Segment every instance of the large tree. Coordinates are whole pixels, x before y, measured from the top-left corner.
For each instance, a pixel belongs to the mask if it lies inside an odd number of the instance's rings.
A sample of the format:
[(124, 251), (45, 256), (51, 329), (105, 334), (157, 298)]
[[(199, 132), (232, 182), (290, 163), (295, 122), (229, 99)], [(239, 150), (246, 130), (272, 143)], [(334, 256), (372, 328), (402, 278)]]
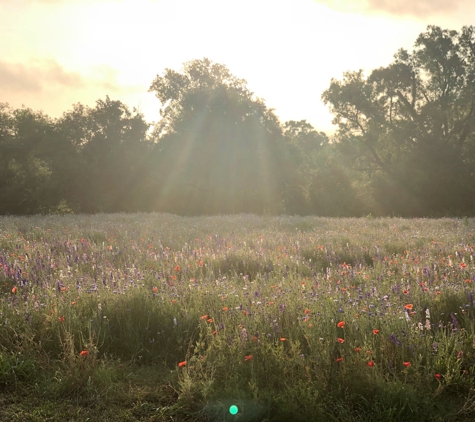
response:
[(233, 76), (224, 65), (214, 63), (205, 58), (186, 63), (180, 73), (167, 68), (162, 76), (157, 75), (150, 88), (162, 103), (161, 114), (162, 118), (155, 132), (157, 144), (157, 180), (161, 181), (153, 198), (152, 207), (185, 214), (249, 212), (278, 212), (281, 208), (279, 186), (279, 165), (282, 146), (282, 132), (277, 117), (246, 86), (246, 82)]
[(67, 167), (74, 158), (74, 152), (67, 143), (62, 142), (55, 129), (55, 121), (41, 112), (35, 112), (28, 108), (13, 109), (6, 104), (0, 104), (0, 214), (29, 214), (54, 212), (64, 205), (63, 199), (65, 174)]
[(77, 153), (77, 158), (70, 169), (72, 177), (68, 179), (68, 189), (66, 193), (70, 206), (77, 212), (102, 212), (135, 211), (141, 210), (144, 206), (140, 197), (144, 194), (142, 181), (147, 178), (148, 154), (147, 131), (150, 125), (145, 122), (143, 115), (136, 110), (132, 111), (120, 101), (112, 100), (107, 96), (104, 100), (97, 100), (94, 109), (78, 103), (57, 121), (56, 127), (64, 142), (74, 146)]
[(361, 71), (344, 73), (343, 80), (332, 79), (330, 86), (322, 95), (323, 101), (329, 105), (339, 129), (337, 135), (338, 147), (354, 168), (365, 173), (382, 213), (422, 215), (465, 214), (475, 212), (475, 62), (475, 27), (463, 27), (461, 32), (444, 30), (436, 26), (430, 26), (417, 38), (412, 54), (401, 48), (390, 65), (374, 70), (366, 79)]

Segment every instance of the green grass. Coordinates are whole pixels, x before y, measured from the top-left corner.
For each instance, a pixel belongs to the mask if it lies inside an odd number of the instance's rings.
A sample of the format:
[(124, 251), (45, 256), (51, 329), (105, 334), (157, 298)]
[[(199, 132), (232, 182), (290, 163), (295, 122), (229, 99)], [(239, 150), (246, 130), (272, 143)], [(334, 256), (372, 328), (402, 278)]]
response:
[[(475, 417), (474, 231), (475, 219), (341, 219), (298, 217), (258, 217), (250, 215), (187, 218), (160, 214), (102, 215), (90, 216), (0, 217), (0, 385), (1, 395), (0, 420), (43, 421), (239, 421), (472, 421)], [(227, 411), (233, 403), (241, 409), (235, 417)]]

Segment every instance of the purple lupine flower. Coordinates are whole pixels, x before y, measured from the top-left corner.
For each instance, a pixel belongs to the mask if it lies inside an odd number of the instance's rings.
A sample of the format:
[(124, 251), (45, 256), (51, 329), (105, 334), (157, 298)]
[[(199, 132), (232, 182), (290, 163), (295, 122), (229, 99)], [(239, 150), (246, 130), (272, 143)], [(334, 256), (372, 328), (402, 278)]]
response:
[(453, 313), (450, 314), (452, 320), (453, 326), (453, 331), (457, 331), (458, 329), (458, 322)]
[(395, 334), (391, 334), (390, 339), (392, 342), (398, 346), (402, 345), (401, 344), (401, 342), (397, 340), (397, 336), (396, 338)]

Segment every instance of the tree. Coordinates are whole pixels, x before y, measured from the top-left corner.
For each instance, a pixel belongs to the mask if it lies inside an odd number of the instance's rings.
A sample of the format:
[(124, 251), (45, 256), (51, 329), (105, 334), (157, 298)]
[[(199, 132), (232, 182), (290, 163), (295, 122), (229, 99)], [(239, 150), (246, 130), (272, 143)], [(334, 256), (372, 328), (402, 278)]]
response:
[(62, 200), (61, 193), (62, 177), (57, 171), (61, 164), (61, 159), (66, 161), (71, 152), (66, 145), (60, 142), (55, 131), (54, 120), (41, 112), (35, 112), (28, 108), (14, 109), (3, 103), (0, 107), (0, 169), (0, 214), (29, 214), (53, 212), (57, 210)]
[(64, 113), (57, 123), (57, 130), (65, 142), (74, 146), (78, 156), (71, 169), (67, 192), (68, 202), (76, 212), (112, 212), (141, 210), (144, 206), (140, 198), (143, 193), (141, 182), (148, 169), (147, 151), (149, 146), (146, 141), (149, 124), (145, 122), (143, 115), (135, 110), (131, 112), (128, 107), (119, 101), (113, 101), (108, 96), (103, 100), (97, 100), (95, 109), (77, 103), (71, 111)]
[(162, 103), (160, 112), (162, 119), (155, 130), (157, 166), (156, 179), (160, 181), (152, 207), (183, 214), (229, 213), (239, 212), (277, 212), (281, 209), (279, 188), (280, 184), (279, 165), (283, 147), (281, 126), (272, 110), (267, 109), (263, 101), (253, 96), (246, 86), (246, 82), (233, 76), (224, 65), (214, 63), (206, 59), (186, 63), (180, 73), (167, 68), (162, 76), (157, 75), (150, 88)]
[(374, 70), (369, 77), (365, 78), (362, 71), (346, 72), (342, 81), (332, 79), (329, 89), (322, 94), (322, 98), (335, 116), (334, 122), (339, 128), (337, 135), (339, 150), (354, 168), (364, 173), (370, 178), (373, 193), (382, 207), (382, 213), (422, 215), (462, 214), (475, 212), (475, 153), (475, 27), (463, 27), (461, 32), (444, 30), (436, 26), (428, 26), (427, 31), (418, 37), (412, 54), (401, 48), (394, 57), (395, 61), (388, 66)]
[(289, 121), (284, 124), (284, 133), (287, 144), (286, 167), (284, 196), (285, 212), (291, 214), (311, 214), (325, 216), (349, 216), (360, 215), (362, 211), (361, 205), (358, 199), (348, 170), (341, 165), (339, 158), (325, 133), (316, 131), (310, 123), (304, 121)]

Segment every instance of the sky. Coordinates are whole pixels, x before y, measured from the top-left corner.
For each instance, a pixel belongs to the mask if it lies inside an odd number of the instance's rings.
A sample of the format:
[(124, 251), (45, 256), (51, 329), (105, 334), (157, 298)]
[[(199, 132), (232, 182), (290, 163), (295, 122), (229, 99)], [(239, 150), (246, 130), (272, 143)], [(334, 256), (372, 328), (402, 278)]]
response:
[(364, 69), (366, 75), (373, 69), (390, 64), (397, 49), (404, 48), (411, 51), (418, 35), (430, 25), (460, 31), (464, 25), (475, 25), (475, 1), (470, 0), (48, 0), (0, 0), (0, 103), (9, 103), (14, 109), (24, 105), (35, 110), (41, 110), (52, 117), (59, 117), (77, 102), (94, 107), (97, 100), (109, 96), (141, 111), (149, 123), (159, 120), (160, 101), (148, 90), (156, 75), (162, 75), (167, 67), (179, 71), (185, 62), (206, 57), (227, 66), (233, 75), (246, 80), (251, 91), (273, 109), (281, 121), (305, 119), (317, 129), (331, 134), (335, 129), (331, 122), (332, 116), (321, 100), (321, 93), (329, 87), (332, 78), (341, 79), (345, 71)]

